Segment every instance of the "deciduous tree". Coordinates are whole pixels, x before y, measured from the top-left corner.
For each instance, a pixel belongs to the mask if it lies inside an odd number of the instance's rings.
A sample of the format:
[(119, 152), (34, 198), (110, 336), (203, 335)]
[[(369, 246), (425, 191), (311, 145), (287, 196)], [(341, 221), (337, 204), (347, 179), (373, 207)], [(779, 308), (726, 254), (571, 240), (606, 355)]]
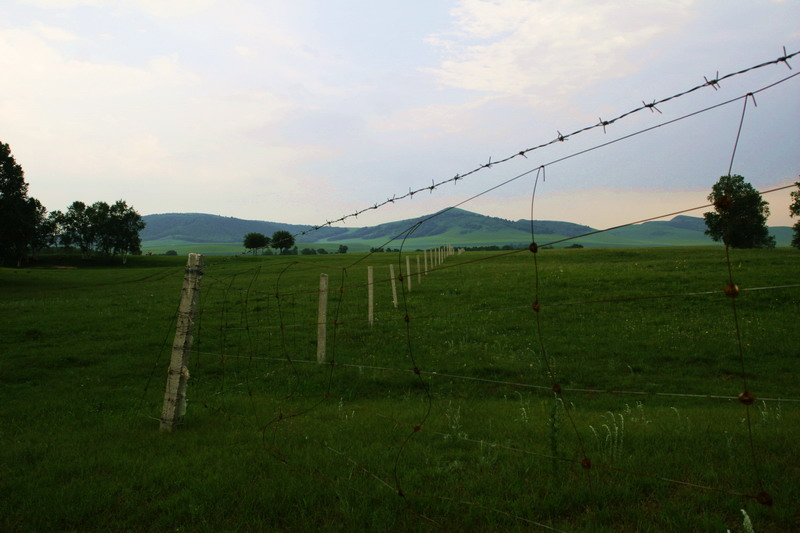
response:
[(40, 230), (39, 224), (44, 218), (46, 211), (38, 200), (28, 197), (28, 185), (24, 179), (24, 172), (11, 153), (10, 145), (0, 142), (0, 263), (7, 261), (20, 266), (25, 259), (28, 251)]
[(90, 215), (84, 202), (78, 201), (74, 201), (62, 216), (60, 222), (60, 241), (63, 246), (79, 248), (84, 259), (88, 258), (92, 250), (95, 236)]
[(714, 204), (715, 211), (705, 213), (704, 217), (707, 227), (706, 234), (711, 236), (714, 241), (721, 241), (734, 248), (754, 248), (775, 247), (774, 237), (770, 236), (766, 222), (769, 213), (768, 202), (764, 201), (758, 191), (745, 181), (741, 175), (728, 175), (720, 177), (719, 181), (712, 187), (712, 191), (707, 199)]
[(271, 239), (271, 247), (280, 250), (280, 254), (285, 254), (294, 245), (295, 241), (294, 237), (288, 231), (281, 230), (274, 232), (274, 233)]
[[(800, 216), (800, 180), (795, 184), (798, 190), (792, 192), (791, 195), (792, 201), (790, 205), (790, 214), (792, 217), (796, 216)], [(800, 250), (800, 219), (793, 225), (793, 237), (790, 245)]]
[(94, 251), (99, 252), (105, 255), (122, 255), (124, 264), (128, 254), (141, 254), (141, 242), (140, 233), (145, 225), (140, 214), (121, 199), (110, 206), (104, 202), (96, 202), (90, 206), (80, 201), (73, 202), (64, 214), (55, 211), (54, 218), (57, 223), (57, 233), (59, 242), (64, 246), (78, 248), (85, 259)]
[(257, 232), (252, 232), (244, 235), (244, 247), (249, 250), (254, 256), (258, 250), (262, 250), (269, 246), (270, 241), (269, 237)]

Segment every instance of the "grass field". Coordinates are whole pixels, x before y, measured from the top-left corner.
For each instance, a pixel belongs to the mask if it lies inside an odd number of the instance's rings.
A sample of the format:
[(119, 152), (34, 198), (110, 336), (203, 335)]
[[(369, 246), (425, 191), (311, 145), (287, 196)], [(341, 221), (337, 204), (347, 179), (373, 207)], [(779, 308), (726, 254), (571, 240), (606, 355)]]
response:
[[(800, 431), (799, 255), (795, 249), (732, 250), (731, 273), (741, 291), (734, 310), (723, 290), (730, 276), (722, 247), (679, 248), (550, 250), (505, 254), (470, 253), (449, 257), (443, 266), (399, 289), (399, 309), (393, 307), (388, 265), (406, 266), (399, 254), (237, 257), (208, 256), (189, 367), (188, 411), (180, 428), (169, 434), (157, 430), (186, 257), (132, 257), (124, 267), (50, 258), (36, 269), (0, 269), (0, 440), (0, 531), (600, 531), (743, 531), (743, 509), (757, 532), (800, 531), (800, 467), (796, 457)], [(327, 364), (315, 363), (319, 273), (330, 275)], [(375, 268), (375, 323), (367, 325), (367, 265)], [(735, 399), (746, 387), (757, 399), (749, 408)], [(768, 492), (773, 505), (761, 505), (754, 496)]]

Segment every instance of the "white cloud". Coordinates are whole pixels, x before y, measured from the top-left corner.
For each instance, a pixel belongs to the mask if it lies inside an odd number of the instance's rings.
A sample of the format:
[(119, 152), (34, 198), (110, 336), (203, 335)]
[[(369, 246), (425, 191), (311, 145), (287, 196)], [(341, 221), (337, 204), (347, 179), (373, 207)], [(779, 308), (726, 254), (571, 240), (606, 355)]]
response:
[(158, 18), (172, 18), (183, 17), (203, 12), (220, 3), (220, 0), (128, 0), (129, 3), (146, 13)]
[(78, 39), (76, 35), (63, 29), (45, 25), (40, 22), (33, 23), (33, 28), (44, 38), (51, 41), (74, 41)]
[(445, 58), (438, 68), (428, 70), (442, 85), (499, 95), (525, 96), (531, 104), (554, 95), (568, 94), (602, 79), (625, 76), (639, 68), (629, 55), (658, 37), (677, 30), (690, 15), (690, 2), (681, 0), (654, 3), (582, 0), (544, 0), (536, 2), (523, 0), (464, 0), (453, 12), (457, 29), (452, 33), (432, 36), (429, 42), (443, 51)]
[(52, 209), (62, 208), (62, 197), (76, 194), (69, 189), (91, 189), (98, 195), (121, 196), (120, 183), (128, 183), (129, 197), (150, 199), (158, 191), (172, 190), (176, 196), (189, 184), (206, 188), (194, 191), (208, 204), (236, 192), (239, 184), (269, 176), (272, 192), (291, 191), (310, 186), (309, 179), (299, 174), (302, 162), (333, 155), (331, 151), (321, 147), (281, 143), (276, 134), (263, 140), (252, 135), (253, 130), (271, 131), (279, 128), (294, 104), (265, 90), (227, 87), (204, 78), (204, 74), (186, 67), (177, 55), (155, 56), (142, 67), (75, 59), (43, 38), (41, 30), (0, 30), (0, 70), (16, 83), (0, 85), (0, 122), (6, 125), (3, 136), (23, 161), (32, 186), (31, 193)]
[(461, 104), (435, 104), (418, 108), (393, 111), (384, 116), (374, 119), (369, 126), (378, 131), (400, 131), (421, 132), (427, 137), (437, 137), (450, 134), (464, 133), (478, 126), (478, 117), (469, 118), (489, 100), (489, 97)]
[(239, 45), (234, 47), (234, 51), (239, 55), (245, 58), (250, 59), (254, 59), (258, 58), (258, 53), (254, 50), (247, 46)]
[(129, 6), (158, 18), (173, 18), (191, 15), (205, 11), (214, 5), (220, 3), (220, 0), (117, 0), (112, 2), (108, 0), (16, 0), (17, 2), (44, 9), (65, 10), (89, 6), (103, 8), (117, 8), (121, 6)]
[(83, 6), (102, 6), (104, 2), (101, 0), (16, 0), (18, 3), (30, 5), (41, 8), (48, 9), (70, 9)]

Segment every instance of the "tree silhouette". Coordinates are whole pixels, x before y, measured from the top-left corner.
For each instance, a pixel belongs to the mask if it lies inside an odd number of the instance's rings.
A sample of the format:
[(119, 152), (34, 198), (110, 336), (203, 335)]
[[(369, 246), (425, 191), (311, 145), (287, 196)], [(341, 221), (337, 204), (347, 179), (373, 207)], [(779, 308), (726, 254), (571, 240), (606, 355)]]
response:
[(714, 204), (715, 211), (704, 213), (707, 229), (704, 234), (710, 235), (714, 241), (723, 241), (726, 245), (736, 248), (756, 248), (775, 247), (774, 237), (770, 236), (766, 222), (769, 213), (768, 202), (764, 201), (759, 193), (739, 175), (727, 175), (721, 177), (713, 187), (708, 200)]
[(40, 224), (45, 218), (46, 211), (37, 199), (28, 197), (28, 185), (24, 179), (24, 171), (12, 155), (8, 144), (0, 142), (0, 265), (5, 261), (14, 261), (19, 268), (27, 256), (27, 252), (39, 235), (41, 229)]
[(282, 230), (275, 231), (271, 239), (271, 247), (280, 250), (280, 254), (285, 254), (295, 243), (295, 239), (290, 232)]
[(270, 242), (270, 238), (258, 232), (252, 232), (244, 235), (244, 247), (249, 250), (250, 250), (253, 255), (255, 255), (257, 250), (263, 249), (269, 246)]

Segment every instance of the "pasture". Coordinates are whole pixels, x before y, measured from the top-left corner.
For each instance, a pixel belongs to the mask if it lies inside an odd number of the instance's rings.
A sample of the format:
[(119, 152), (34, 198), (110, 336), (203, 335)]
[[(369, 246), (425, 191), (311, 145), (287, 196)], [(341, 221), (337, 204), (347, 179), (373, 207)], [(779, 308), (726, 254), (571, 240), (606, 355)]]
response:
[[(170, 434), (158, 430), (185, 257), (132, 257), (125, 266), (65, 262), (53, 257), (34, 269), (0, 269), (0, 441), (0, 529), (11, 532), (106, 531), (743, 531), (743, 509), (757, 532), (800, 530), (800, 465), (796, 457), (800, 435), (799, 253), (794, 249), (731, 250), (730, 272), (723, 247), (551, 250), (453, 255), (426, 275), (417, 273), (415, 252), (409, 292), (405, 258), (395, 253), (307, 256), (207, 257), (189, 367), (188, 409), (181, 426)], [(316, 363), (319, 273), (329, 275), (326, 364)], [(367, 265), (375, 269), (374, 325), (367, 322)], [(405, 276), (397, 286), (398, 308), (392, 302), (389, 262)], [(725, 297), (730, 275), (741, 290), (737, 298)], [(756, 397), (750, 406), (736, 399), (745, 389)]]

